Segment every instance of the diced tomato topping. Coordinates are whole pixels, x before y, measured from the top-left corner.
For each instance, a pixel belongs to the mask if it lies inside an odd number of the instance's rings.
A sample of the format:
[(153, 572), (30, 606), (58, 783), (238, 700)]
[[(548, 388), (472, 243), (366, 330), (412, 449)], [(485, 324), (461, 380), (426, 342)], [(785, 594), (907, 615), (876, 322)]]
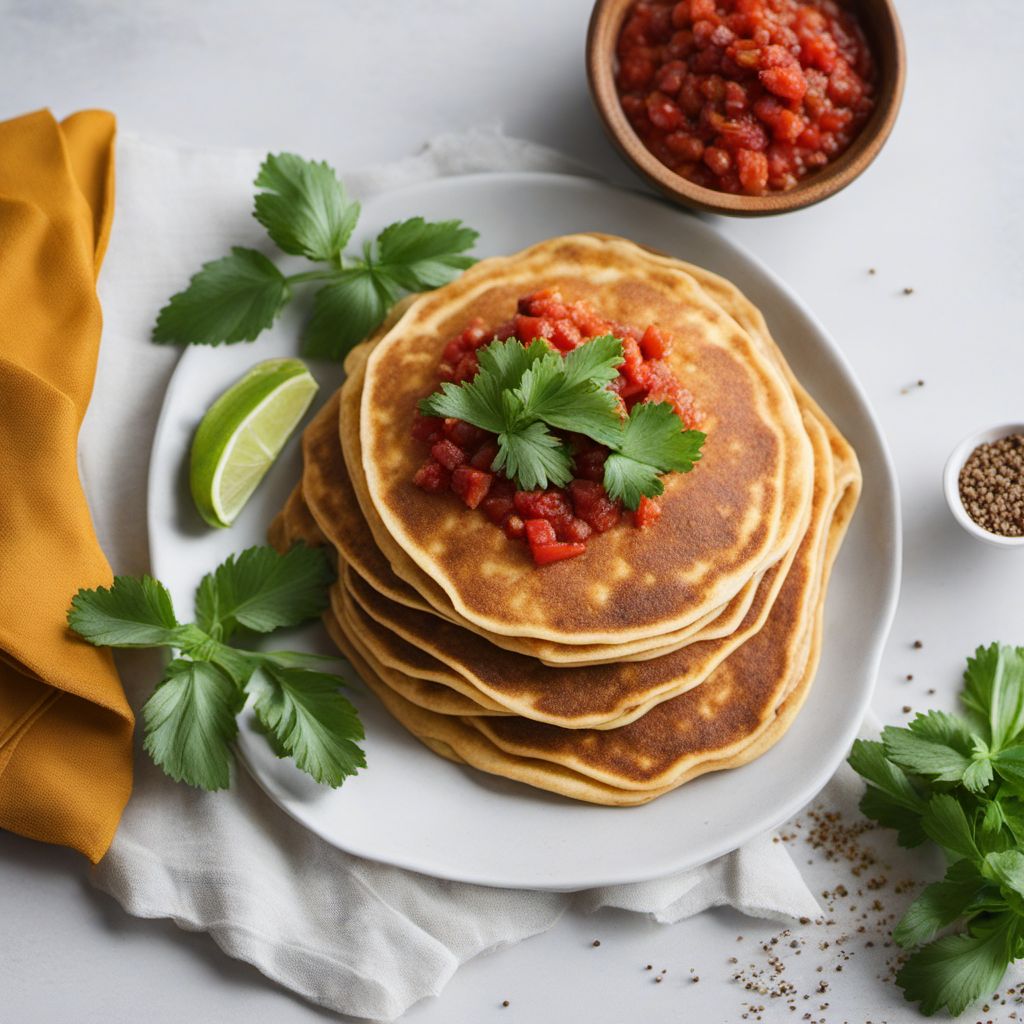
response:
[(586, 550), (586, 545), (582, 543), (573, 543), (558, 542), (540, 546), (531, 546), (531, 552), (536, 566), (542, 566), (582, 555)]
[(642, 495), (639, 503), (638, 508), (631, 513), (635, 527), (642, 528), (648, 526), (657, 521), (660, 516), (662, 511), (660, 502), (656, 499), (652, 499)]
[(654, 326), (650, 325), (645, 331), (640, 341), (640, 346), (643, 357), (648, 360), (653, 359), (663, 359), (671, 350), (671, 337)]
[(551, 343), (560, 351), (564, 353), (570, 351), (584, 343), (584, 337), (578, 326), (568, 319), (555, 321), (550, 338)]
[(628, 383), (642, 387), (643, 383), (642, 375), (643, 357), (639, 344), (634, 338), (624, 338), (623, 343), (623, 362), (619, 371)]
[(602, 446), (596, 445), (578, 452), (574, 458), (574, 470), (576, 478), (592, 481), (600, 483), (604, 476), (604, 464), (607, 458), (608, 450)]
[(586, 541), (593, 531), (589, 525), (582, 519), (574, 517), (556, 525), (556, 533), (560, 541), (576, 543), (582, 543)]
[(508, 516), (513, 513), (515, 508), (513, 499), (515, 489), (513, 483), (501, 475), (495, 475), (492, 480), (491, 486), (485, 499), (481, 502), (480, 507), (492, 522), (498, 525), (503, 524)]
[(434, 460), (450, 471), (454, 470), (465, 462), (467, 458), (465, 451), (449, 440), (443, 439), (434, 444), (431, 448), (431, 454)]
[(477, 508), (486, 496), (490, 488), (494, 475), (466, 465), (461, 465), (452, 472), (451, 487), (454, 492), (459, 495), (467, 506), (472, 509)]
[(443, 429), (444, 421), (439, 418), (425, 416), (417, 409), (414, 415), (411, 434), (414, 439), (431, 444), (443, 437)]
[(430, 493), (440, 493), (448, 490), (451, 480), (450, 471), (432, 459), (422, 466), (413, 477), (413, 484)]
[(557, 539), (554, 527), (547, 519), (524, 519), (526, 536), (529, 544), (533, 548), (555, 544)]
[(446, 438), (456, 445), (464, 449), (474, 448), (489, 438), (486, 432), (464, 421), (457, 419), (445, 419), (444, 424), (444, 433)]
[(457, 384), (472, 379), (478, 371), (479, 367), (478, 360), (475, 352), (471, 352), (462, 356), (452, 369), (451, 374), (451, 380)]
[(517, 491), (514, 497), (516, 511), (525, 519), (544, 519), (553, 521), (572, 517), (572, 507), (564, 492), (553, 489), (549, 490)]
[(471, 465), (479, 469), (489, 470), (491, 467), (498, 452), (498, 446), (496, 442), (490, 440), (483, 443), (470, 460)]
[(498, 525), (503, 524), (508, 516), (514, 512), (514, 503), (511, 497), (497, 496), (488, 495), (480, 504), (481, 508), (492, 522)]
[(504, 522), (504, 530), (507, 536), (511, 539), (522, 539), (525, 535), (525, 523), (519, 516), (513, 513), (508, 515)]
[(571, 482), (570, 489), (575, 515), (589, 525), (594, 532), (603, 533), (618, 523), (622, 506), (609, 498), (602, 484), (593, 481), (576, 479)]
[(540, 338), (546, 339), (550, 338), (554, 330), (553, 324), (546, 318), (523, 315), (517, 315), (514, 320), (515, 330), (515, 336), (526, 345)]
[[(462, 420), (425, 417), (417, 411), (412, 419), (411, 436), (430, 446), (431, 458), (414, 474), (413, 483), (429, 493), (455, 492), (469, 508), (478, 508), (511, 539), (527, 538), (538, 565), (582, 554), (590, 535), (612, 529), (622, 518), (622, 504), (609, 498), (602, 484), (608, 448), (583, 435), (560, 432), (573, 453), (573, 479), (567, 489), (551, 486), (543, 490), (521, 491), (504, 474), (491, 471), (499, 450), (496, 436)], [(607, 389), (619, 399), (623, 415), (639, 401), (669, 402), (689, 428), (698, 424), (702, 418), (689, 391), (680, 383), (665, 358), (671, 353), (671, 335), (652, 325), (643, 330), (604, 318), (583, 301), (566, 303), (558, 291), (545, 289), (519, 299), (514, 317), (491, 331), (479, 320), (445, 344), (439, 369), (441, 379), (455, 380), (465, 372), (468, 380), (478, 372), (476, 349), (492, 338), (514, 338), (524, 343), (542, 337), (551, 348), (564, 354), (595, 337), (610, 334), (623, 340), (623, 362)], [(644, 499), (630, 518), (638, 528), (653, 522), (661, 510), (657, 503)], [(741, 99), (719, 79), (708, 87), (715, 93), (729, 91), (735, 104)], [(737, 156), (742, 168), (745, 150), (740, 149)]]

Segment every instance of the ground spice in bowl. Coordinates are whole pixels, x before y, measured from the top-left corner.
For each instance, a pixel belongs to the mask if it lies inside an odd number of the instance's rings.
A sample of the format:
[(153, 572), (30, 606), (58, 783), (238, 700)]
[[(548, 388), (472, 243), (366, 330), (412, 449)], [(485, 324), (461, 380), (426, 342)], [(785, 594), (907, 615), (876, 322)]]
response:
[(977, 525), (991, 533), (1008, 537), (1024, 537), (1024, 434), (1012, 434), (994, 441), (978, 445), (968, 457), (959, 473), (959, 494), (965, 511)]

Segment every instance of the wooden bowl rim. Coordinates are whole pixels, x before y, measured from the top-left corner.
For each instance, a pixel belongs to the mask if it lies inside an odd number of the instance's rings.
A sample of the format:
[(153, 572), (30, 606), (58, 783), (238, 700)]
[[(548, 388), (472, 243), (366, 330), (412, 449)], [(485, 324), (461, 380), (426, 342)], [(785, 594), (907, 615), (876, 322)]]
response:
[[(735, 216), (756, 216), (776, 214), (805, 208), (834, 195), (860, 176), (875, 159), (890, 135), (902, 102), (906, 76), (906, 54), (901, 25), (893, 0), (878, 0), (883, 30), (888, 32), (893, 56), (892, 67), (879, 70), (886, 77), (879, 82), (878, 105), (849, 148), (835, 161), (789, 190), (760, 196), (735, 195), (700, 186), (687, 180), (663, 164), (641, 141), (623, 112), (614, 81), (614, 52), (599, 45), (606, 34), (617, 36), (627, 9), (635, 0), (596, 0), (589, 23), (586, 44), (586, 69), (591, 94), (606, 132), (624, 159), (656, 188), (671, 199), (688, 207)], [(854, 6), (865, 1), (854, 0)]]

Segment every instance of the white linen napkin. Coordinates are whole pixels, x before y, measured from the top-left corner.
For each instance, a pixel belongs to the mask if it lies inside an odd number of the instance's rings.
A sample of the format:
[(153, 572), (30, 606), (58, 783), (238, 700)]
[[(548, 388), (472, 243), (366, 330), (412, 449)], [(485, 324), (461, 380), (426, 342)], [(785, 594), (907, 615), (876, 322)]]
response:
[[(438, 994), (459, 966), (479, 953), (518, 941), (551, 927), (567, 908), (615, 907), (645, 913), (667, 924), (726, 903), (749, 915), (781, 919), (817, 916), (819, 907), (779, 838), (766, 834), (707, 866), (652, 882), (567, 894), (506, 890), (441, 881), (347, 855), (309, 833), (270, 802), (244, 769), (236, 770), (231, 790), (208, 795), (171, 782), (139, 752), (135, 790), (110, 851), (92, 875), (95, 883), (138, 917), (169, 917), (185, 929), (207, 931), (226, 953), (255, 965), (262, 973), (317, 1004), (358, 1017), (391, 1021), (424, 996)], [(99, 285), (106, 323), (95, 391), (80, 443), (81, 472), (101, 542), (117, 573), (140, 573), (148, 569), (144, 486), (153, 431), (178, 350), (150, 344), (149, 335), (157, 310), (203, 261), (218, 257), (234, 245), (260, 245), (263, 231), (251, 217), (252, 183), (263, 153), (157, 144), (124, 135), (117, 150), (117, 199), (113, 235)], [(556, 152), (488, 130), (438, 138), (416, 157), (364, 171), (343, 170), (349, 189), (361, 197), (426, 178), (487, 170), (529, 169), (578, 173), (582, 169)], [(151, 689), (160, 668), (148, 655), (134, 654), (119, 659), (130, 697), (137, 710)], [(827, 800), (851, 808), (858, 790), (848, 769), (842, 769)]]

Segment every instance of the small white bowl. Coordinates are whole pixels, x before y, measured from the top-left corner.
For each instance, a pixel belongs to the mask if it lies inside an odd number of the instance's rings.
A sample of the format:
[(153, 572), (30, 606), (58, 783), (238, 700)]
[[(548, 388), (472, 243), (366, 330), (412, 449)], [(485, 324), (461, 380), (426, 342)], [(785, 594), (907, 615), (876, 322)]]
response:
[(977, 446), (995, 441), (1013, 434), (1024, 434), (1024, 423), (1012, 422), (981, 430), (965, 438), (956, 446), (946, 462), (943, 481), (946, 501), (955, 518), (964, 530), (976, 537), (993, 545), (1003, 547), (1024, 547), (1024, 537), (1009, 537), (993, 533), (976, 524), (964, 508), (959, 491), (959, 475), (966, 461)]

